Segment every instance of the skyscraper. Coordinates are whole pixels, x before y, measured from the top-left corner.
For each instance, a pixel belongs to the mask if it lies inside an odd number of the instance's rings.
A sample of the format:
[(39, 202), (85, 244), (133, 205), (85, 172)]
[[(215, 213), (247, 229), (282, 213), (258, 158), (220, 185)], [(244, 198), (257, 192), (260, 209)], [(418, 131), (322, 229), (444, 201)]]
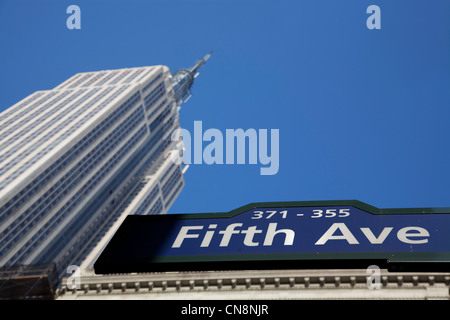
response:
[(184, 186), (183, 174), (186, 167), (172, 163), (169, 156), (174, 150), (175, 142), (171, 140), (171, 133), (179, 127), (178, 108), (190, 95), (190, 88), (199, 68), (209, 58), (209, 54), (190, 68), (181, 70), (172, 76), (167, 66), (155, 66), (82, 73), (76, 74), (53, 89), (35, 92), (0, 114), (0, 266), (54, 263), (59, 274), (63, 275), (68, 265), (82, 263), (94, 247), (107, 240), (108, 232), (128, 214), (165, 214)]

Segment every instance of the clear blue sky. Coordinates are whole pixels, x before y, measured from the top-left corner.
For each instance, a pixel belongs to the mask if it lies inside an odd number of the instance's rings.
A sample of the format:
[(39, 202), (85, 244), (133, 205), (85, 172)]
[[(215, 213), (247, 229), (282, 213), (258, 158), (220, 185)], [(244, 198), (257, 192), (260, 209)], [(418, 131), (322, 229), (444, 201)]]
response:
[[(213, 56), (201, 70), (193, 89), (194, 96), (181, 109), (181, 126), (192, 131), (194, 120), (202, 120), (204, 129), (280, 129), (280, 167), (277, 176), (263, 176), (259, 174), (260, 165), (192, 165), (185, 176), (186, 186), (172, 208), (171, 213), (215, 212), (228, 211), (251, 202), (356, 199), (381, 208), (450, 206), (450, 0), (370, 0), (319, 0), (297, 1), (236, 0), (66, 1), (41, 1), (1, 0), (0, 5), (0, 111), (38, 90), (51, 89), (77, 72), (165, 64), (173, 71), (192, 64), (210, 50), (214, 50)], [(81, 30), (68, 30), (66, 9), (71, 3), (81, 7)], [(368, 30), (366, 8), (374, 3), (381, 8), (381, 30)]]

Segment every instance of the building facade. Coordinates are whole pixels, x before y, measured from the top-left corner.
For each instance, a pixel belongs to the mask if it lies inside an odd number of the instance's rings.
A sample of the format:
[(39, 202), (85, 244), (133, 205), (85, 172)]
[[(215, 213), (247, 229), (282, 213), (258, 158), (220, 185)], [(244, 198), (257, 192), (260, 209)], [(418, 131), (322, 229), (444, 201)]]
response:
[(367, 283), (372, 283), (367, 270), (363, 269), (283, 269), (281, 270), (252, 270), (183, 272), (101, 275), (87, 273), (80, 277), (78, 286), (73, 285), (69, 286), (63, 285), (57, 293), (56, 298), (62, 300), (219, 300), (228, 301), (231, 305), (236, 300), (291, 300), (295, 299), (306, 300), (375, 300), (379, 299), (398, 300), (410, 299), (419, 300), (450, 300), (450, 273), (412, 272), (389, 272), (385, 269), (380, 270), (379, 286), (375, 288), (370, 288)]
[[(186, 168), (171, 161), (170, 152), (178, 152), (179, 143), (171, 140), (171, 133), (179, 127), (178, 109), (183, 100), (175, 97), (186, 97), (192, 83), (182, 88), (175, 85), (185, 78), (177, 76), (176, 82), (166, 65), (81, 73), (75, 75), (51, 90), (35, 92), (0, 114), (0, 266), (10, 268), (20, 265), (38, 265), (55, 263), (58, 274), (63, 277), (68, 265), (81, 265), (89, 255), (93, 260), (127, 214), (161, 214), (166, 213), (184, 186), (183, 174)], [(194, 71), (207, 60), (208, 55), (189, 70)]]

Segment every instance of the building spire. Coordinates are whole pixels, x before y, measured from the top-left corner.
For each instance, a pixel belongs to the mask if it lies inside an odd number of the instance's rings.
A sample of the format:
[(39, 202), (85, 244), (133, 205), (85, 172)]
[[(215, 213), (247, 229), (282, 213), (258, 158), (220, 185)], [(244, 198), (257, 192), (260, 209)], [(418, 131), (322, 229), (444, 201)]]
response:
[(205, 64), (208, 59), (209, 59), (212, 54), (212, 50), (211, 52), (207, 53), (204, 57), (198, 60), (197, 60), (196, 64), (189, 69), (194, 75), (195, 78), (197, 73), (199, 68)]
[(198, 60), (195, 65), (187, 69), (181, 69), (175, 72), (172, 76), (172, 84), (174, 91), (174, 97), (178, 104), (179, 105), (188, 100), (192, 95), (190, 89), (194, 83), (194, 79), (199, 75), (198, 69), (211, 57), (212, 51), (211, 51), (202, 58)]

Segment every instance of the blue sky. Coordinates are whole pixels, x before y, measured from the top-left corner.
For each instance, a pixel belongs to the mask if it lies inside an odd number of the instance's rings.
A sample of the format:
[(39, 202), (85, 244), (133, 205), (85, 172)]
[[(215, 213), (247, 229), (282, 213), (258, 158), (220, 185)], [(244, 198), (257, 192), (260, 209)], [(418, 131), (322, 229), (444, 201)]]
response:
[[(2, 0), (0, 4), (0, 111), (38, 90), (51, 89), (77, 72), (165, 64), (173, 71), (192, 64), (210, 50), (214, 50), (213, 56), (201, 70), (193, 89), (193, 97), (181, 108), (181, 126), (191, 131), (195, 120), (203, 121), (203, 129), (280, 129), (280, 167), (276, 176), (259, 175), (260, 165), (191, 165), (185, 176), (186, 186), (170, 211), (174, 213), (217, 212), (228, 211), (252, 202), (356, 199), (381, 208), (410, 207), (450, 207), (450, 4), (448, 0), (393, 0), (323, 0), (293, 1), (241, 0), (61, 1), (42, 1)], [(376, 3), (381, 9), (381, 30), (370, 30), (366, 27), (367, 7)], [(76, 3), (81, 9), (81, 30), (68, 30), (66, 7)]]

